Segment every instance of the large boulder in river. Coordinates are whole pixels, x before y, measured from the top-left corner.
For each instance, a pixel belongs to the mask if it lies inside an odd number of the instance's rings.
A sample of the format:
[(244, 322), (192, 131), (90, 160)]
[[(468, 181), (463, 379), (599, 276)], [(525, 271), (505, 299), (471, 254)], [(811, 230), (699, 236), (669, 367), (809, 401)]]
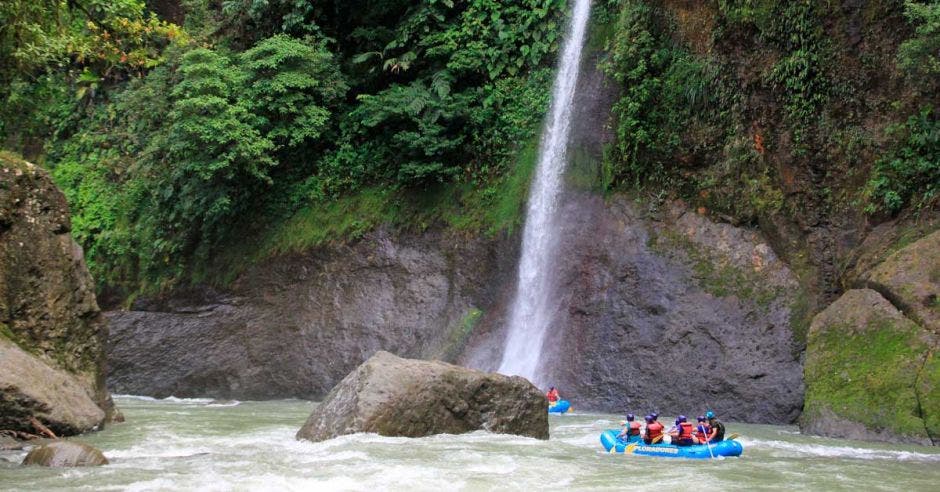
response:
[(803, 432), (833, 437), (894, 442), (907, 442), (927, 445), (940, 443), (940, 360), (937, 356), (938, 336), (909, 319), (877, 291), (866, 289), (849, 291), (814, 318), (809, 335), (805, 366), (806, 393), (804, 413), (800, 421)]
[(298, 439), (321, 441), (350, 433), (366, 432), (389, 436), (421, 437), (436, 434), (458, 434), (478, 430), (548, 439), (547, 402), (539, 390), (525, 379), (477, 371), (437, 361), (423, 361), (400, 358), (387, 352), (380, 351), (343, 379), (314, 411), (297, 434)]
[[(85, 264), (82, 251), (70, 235), (71, 225), (66, 200), (43, 169), (0, 151), (0, 340), (4, 340), (0, 371), (0, 428), (30, 432), (37, 432), (26, 417), (33, 416), (57, 432), (65, 434), (87, 430), (103, 422), (112, 405), (105, 384), (104, 372), (107, 325), (99, 310), (94, 292), (94, 284)], [(97, 410), (88, 408), (89, 401)]]
[(25, 458), (22, 464), (51, 467), (71, 467), (100, 466), (110, 463), (100, 450), (86, 444), (73, 441), (58, 440), (40, 446), (30, 451)]
[(92, 430), (104, 420), (106, 414), (95, 402), (86, 385), (72, 374), (60, 369), (55, 369), (38, 358), (24, 351), (11, 342), (0, 337), (0, 422), (0, 429), (16, 429), (26, 427), (30, 417), (36, 418), (59, 435), (70, 435)]

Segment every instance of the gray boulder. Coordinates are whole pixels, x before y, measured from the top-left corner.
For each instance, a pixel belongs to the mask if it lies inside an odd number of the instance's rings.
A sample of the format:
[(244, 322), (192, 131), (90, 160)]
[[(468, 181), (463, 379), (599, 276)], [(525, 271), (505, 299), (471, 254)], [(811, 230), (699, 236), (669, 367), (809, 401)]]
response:
[(38, 447), (29, 452), (23, 461), (22, 465), (33, 465), (51, 467), (69, 467), (100, 466), (110, 463), (100, 450), (83, 443), (72, 441), (63, 441), (59, 440)]
[(381, 350), (343, 379), (327, 396), (324, 402), (317, 407), (297, 434), (297, 438), (317, 442), (348, 434), (366, 432), (389, 436), (419, 437), (437, 434), (458, 434), (478, 430), (548, 439), (547, 402), (539, 390), (525, 379), (467, 369), (442, 362), (404, 359)]
[(89, 431), (103, 423), (106, 414), (94, 401), (94, 389), (72, 374), (60, 369), (56, 369), (34, 356), (25, 352), (13, 343), (0, 336), (0, 429), (22, 429), (34, 432), (28, 419), (33, 416), (59, 435), (69, 435)]

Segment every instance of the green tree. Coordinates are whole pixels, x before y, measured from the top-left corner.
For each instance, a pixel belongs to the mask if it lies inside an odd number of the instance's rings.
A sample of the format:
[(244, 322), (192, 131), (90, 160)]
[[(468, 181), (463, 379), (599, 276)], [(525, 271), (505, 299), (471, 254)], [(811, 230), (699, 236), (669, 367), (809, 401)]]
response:
[(190, 256), (205, 259), (213, 243), (222, 239), (237, 222), (240, 215), (248, 212), (271, 182), (268, 170), (277, 164), (270, 154), (276, 146), (257, 129), (258, 120), (236, 96), (243, 91), (244, 76), (225, 56), (205, 48), (198, 48), (183, 55), (179, 69), (181, 79), (171, 92), (172, 108), (167, 116), (168, 129), (163, 138), (156, 138), (151, 145), (151, 158), (142, 178), (148, 180), (148, 196), (139, 209), (144, 230), (156, 237), (152, 243), (154, 257), (163, 258), (165, 263), (173, 265)]
[(261, 126), (267, 137), (281, 148), (296, 148), (302, 145), (309, 145), (320, 137), (327, 127), (331, 116), (330, 107), (340, 101), (348, 89), (331, 54), (322, 42), (306, 42), (283, 35), (276, 35), (262, 41), (239, 56), (239, 66), (246, 73), (245, 90), (239, 95), (251, 111), (262, 118)]

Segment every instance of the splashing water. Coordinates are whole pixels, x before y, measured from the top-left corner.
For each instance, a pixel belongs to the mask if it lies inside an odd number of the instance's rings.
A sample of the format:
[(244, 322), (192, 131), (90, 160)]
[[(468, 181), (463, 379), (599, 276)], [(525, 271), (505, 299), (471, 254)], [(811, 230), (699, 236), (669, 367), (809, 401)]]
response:
[(566, 148), (568, 143), (573, 100), (577, 85), (582, 52), (590, 11), (590, 0), (576, 0), (554, 85), (550, 113), (542, 133), (536, 174), (531, 186), (524, 231), (516, 294), (511, 310), (507, 341), (498, 371), (504, 374), (523, 376), (538, 384), (538, 371), (543, 342), (554, 313), (551, 300), (553, 287), (550, 272), (556, 250), (555, 223), (559, 197), (562, 189), (562, 176), (566, 163)]
[(211, 491), (272, 490), (414, 491), (465, 490), (532, 490), (544, 487), (548, 476), (555, 488), (569, 490), (648, 490), (658, 492), (679, 487), (707, 490), (873, 490), (936, 491), (940, 478), (940, 449), (901, 445), (871, 444), (803, 436), (792, 427), (749, 425), (726, 422), (731, 432), (740, 433), (745, 449), (743, 457), (720, 460), (676, 460), (605, 453), (597, 437), (603, 430), (616, 427), (622, 416), (597, 414), (550, 417), (551, 441), (479, 432), (414, 439), (363, 434), (349, 435), (318, 443), (295, 440), (294, 435), (309, 415), (312, 404), (301, 401), (242, 402), (228, 407), (191, 399), (160, 400), (117, 397), (116, 401), (128, 421), (76, 439), (100, 448), (112, 463), (105, 467), (60, 469), (18, 466), (25, 451), (0, 452), (0, 490), (87, 490), (126, 491), (205, 490)]

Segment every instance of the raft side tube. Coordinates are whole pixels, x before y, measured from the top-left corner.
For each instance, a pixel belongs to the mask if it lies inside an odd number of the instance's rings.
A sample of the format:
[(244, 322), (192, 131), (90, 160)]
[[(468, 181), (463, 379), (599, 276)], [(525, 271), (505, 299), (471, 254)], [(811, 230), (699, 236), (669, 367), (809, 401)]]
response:
[(619, 430), (606, 430), (601, 434), (600, 439), (602, 446), (610, 453), (635, 454), (639, 455), (674, 458), (701, 459), (709, 459), (713, 457), (731, 457), (740, 456), (743, 452), (743, 446), (737, 440), (724, 440), (711, 445), (675, 446), (670, 444), (660, 443), (648, 445), (634, 438), (627, 442), (617, 438)]
[(548, 410), (549, 413), (557, 413), (562, 414), (571, 411), (571, 406), (569, 400), (559, 400), (556, 404), (552, 405), (550, 403)]

